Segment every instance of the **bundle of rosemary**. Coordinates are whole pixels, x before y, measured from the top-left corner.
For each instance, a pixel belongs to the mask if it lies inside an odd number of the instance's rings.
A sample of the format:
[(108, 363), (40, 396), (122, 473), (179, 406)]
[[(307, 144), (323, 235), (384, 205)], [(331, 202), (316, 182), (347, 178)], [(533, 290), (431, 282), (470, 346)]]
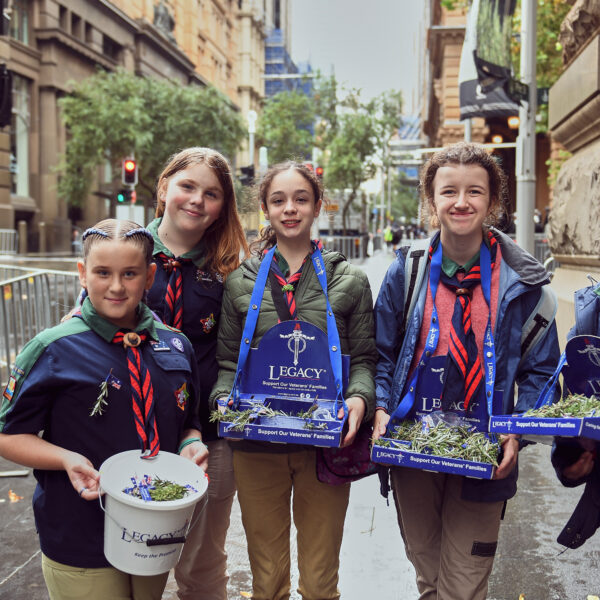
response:
[(259, 416), (267, 417), (284, 416), (288, 416), (285, 412), (274, 410), (269, 407), (261, 403), (253, 403), (251, 407), (245, 410), (234, 410), (227, 408), (224, 413), (217, 410), (212, 411), (209, 418), (210, 422), (225, 422), (233, 424), (231, 428), (232, 431), (243, 431), (244, 427), (255, 420)]
[(485, 433), (478, 432), (468, 425), (449, 425), (440, 420), (434, 425), (425, 425), (421, 422), (409, 422), (405, 421), (388, 434), (388, 439), (376, 439), (373, 443), (384, 446), (393, 446), (393, 439), (411, 443), (408, 447), (411, 452), (430, 454), (438, 456), (491, 464), (498, 467), (497, 458), (500, 448), (495, 436), (489, 438)]
[(572, 394), (553, 404), (546, 405), (536, 409), (531, 409), (525, 412), (522, 416), (545, 418), (553, 418), (572, 417), (579, 418), (596, 416), (600, 416), (600, 400), (594, 397), (588, 397), (581, 394)]
[(134, 497), (146, 500), (159, 501), (169, 501), (182, 499), (191, 491), (195, 491), (189, 486), (183, 486), (167, 480), (163, 480), (157, 477), (151, 479), (145, 476), (140, 483), (136, 478), (132, 478), (133, 487), (123, 489), (124, 492)]

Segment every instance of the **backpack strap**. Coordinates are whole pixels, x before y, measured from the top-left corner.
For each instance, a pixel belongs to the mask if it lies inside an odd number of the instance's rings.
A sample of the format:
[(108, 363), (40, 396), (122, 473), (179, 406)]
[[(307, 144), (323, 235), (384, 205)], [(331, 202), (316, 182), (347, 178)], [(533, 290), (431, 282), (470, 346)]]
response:
[(557, 310), (557, 300), (555, 292), (547, 285), (541, 286), (541, 295), (536, 305), (522, 328), (521, 341), (521, 357), (520, 364), (524, 361), (528, 354), (535, 346), (539, 340), (545, 333), (548, 327), (554, 320)]
[(400, 334), (399, 339), (402, 339), (410, 315), (412, 315), (418, 296), (413, 292), (420, 289), (425, 273), (427, 265), (427, 254), (431, 241), (430, 239), (417, 239), (412, 242), (410, 246), (401, 248), (401, 251), (405, 256), (404, 305), (404, 312), (403, 319), (400, 326)]

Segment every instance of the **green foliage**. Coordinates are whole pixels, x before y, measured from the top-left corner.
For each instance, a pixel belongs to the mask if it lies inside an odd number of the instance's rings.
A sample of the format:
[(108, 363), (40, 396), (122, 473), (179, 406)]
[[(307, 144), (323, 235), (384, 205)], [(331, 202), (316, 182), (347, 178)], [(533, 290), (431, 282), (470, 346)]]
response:
[[(113, 183), (120, 179), (120, 165), (123, 158), (134, 152), (139, 170), (138, 198), (152, 200), (156, 179), (169, 156), (180, 149), (190, 146), (208, 146), (222, 151), (226, 156), (233, 157), (246, 131), (241, 118), (222, 94), (212, 87), (182, 86), (173, 82), (139, 77), (121, 70), (111, 73), (101, 72), (76, 84), (71, 94), (59, 101), (68, 136), (65, 154), (59, 166), (59, 195), (72, 205), (81, 205), (89, 192), (96, 168), (108, 161), (113, 169)], [(94, 191), (98, 196), (110, 197), (112, 186), (107, 191)]]
[(395, 171), (392, 175), (392, 185), (391, 212), (396, 221), (401, 217), (405, 217), (407, 223), (418, 216), (418, 210), (419, 198), (417, 188), (403, 183), (398, 175)]
[(311, 155), (313, 143), (313, 136), (310, 130), (314, 123), (315, 117), (314, 103), (311, 98), (300, 92), (281, 92), (270, 98), (265, 103), (259, 121), (257, 134), (260, 143), (268, 148), (269, 163), (273, 164), (292, 159), (303, 160)]

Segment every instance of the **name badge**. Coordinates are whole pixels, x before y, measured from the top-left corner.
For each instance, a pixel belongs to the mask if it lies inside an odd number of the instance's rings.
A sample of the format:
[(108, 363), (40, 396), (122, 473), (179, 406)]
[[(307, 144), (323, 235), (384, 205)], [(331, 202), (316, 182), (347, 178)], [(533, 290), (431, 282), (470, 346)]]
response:
[(171, 350), (170, 346), (169, 346), (165, 341), (161, 340), (157, 342), (152, 340), (151, 344), (152, 350), (156, 352), (170, 352)]

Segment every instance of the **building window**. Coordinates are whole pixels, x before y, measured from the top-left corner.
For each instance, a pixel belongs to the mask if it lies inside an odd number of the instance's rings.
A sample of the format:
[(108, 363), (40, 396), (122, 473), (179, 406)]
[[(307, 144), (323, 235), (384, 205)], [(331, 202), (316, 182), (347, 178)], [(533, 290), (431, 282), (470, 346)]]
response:
[(30, 4), (30, 0), (13, 0), (12, 8), (10, 12), (10, 22), (9, 29), (11, 37), (25, 44), (29, 44), (29, 33), (30, 13), (31, 9)]
[(77, 15), (72, 13), (71, 16), (71, 34), (75, 37), (79, 39), (83, 39), (82, 31), (83, 23), (81, 18)]
[(103, 51), (104, 55), (116, 61), (118, 60), (121, 49), (120, 45), (118, 44), (108, 36), (104, 35), (103, 38)]
[(11, 123), (10, 143), (11, 151), (11, 192), (20, 196), (29, 196), (29, 142), (30, 106), (29, 80), (13, 73), (13, 111)]
[(85, 40), (86, 44), (91, 44), (93, 41), (93, 28), (91, 24), (87, 22), (85, 24)]
[(65, 6), (59, 5), (59, 25), (61, 29), (68, 32), (68, 11)]
[(281, 27), (281, 7), (280, 0), (274, 0), (274, 25), (275, 29), (280, 29)]

